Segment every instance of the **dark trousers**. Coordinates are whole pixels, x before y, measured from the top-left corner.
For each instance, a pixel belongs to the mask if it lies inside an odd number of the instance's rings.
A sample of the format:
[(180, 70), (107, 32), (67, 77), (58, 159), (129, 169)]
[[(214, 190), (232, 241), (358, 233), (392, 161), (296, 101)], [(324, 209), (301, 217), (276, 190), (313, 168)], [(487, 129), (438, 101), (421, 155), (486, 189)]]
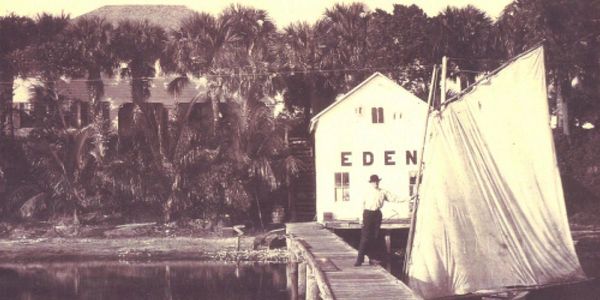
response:
[(361, 236), (358, 253), (357, 262), (364, 263), (364, 256), (368, 255), (371, 260), (373, 258), (376, 243), (378, 238), (382, 217), (381, 211), (377, 210), (378, 211), (363, 210), (363, 224), (361, 232)]

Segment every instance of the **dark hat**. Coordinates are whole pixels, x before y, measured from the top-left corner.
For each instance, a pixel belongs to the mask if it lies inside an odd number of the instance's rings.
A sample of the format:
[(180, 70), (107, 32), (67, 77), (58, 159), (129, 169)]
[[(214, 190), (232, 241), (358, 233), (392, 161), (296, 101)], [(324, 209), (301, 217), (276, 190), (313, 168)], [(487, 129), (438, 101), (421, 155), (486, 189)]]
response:
[(377, 176), (379, 175), (374, 174), (370, 176), (369, 183), (374, 182), (380, 182), (382, 179)]

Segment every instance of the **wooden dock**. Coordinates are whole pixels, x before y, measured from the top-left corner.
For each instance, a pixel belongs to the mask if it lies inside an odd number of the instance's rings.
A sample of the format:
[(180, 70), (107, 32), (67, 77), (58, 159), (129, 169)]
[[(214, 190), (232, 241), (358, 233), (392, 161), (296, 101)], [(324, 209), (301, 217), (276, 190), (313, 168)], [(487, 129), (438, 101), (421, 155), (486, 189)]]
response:
[(288, 288), (292, 299), (334, 299), (421, 299), (406, 285), (380, 266), (371, 266), (364, 264), (359, 267), (353, 266), (357, 256), (357, 251), (346, 243), (339, 237), (319, 224), (312, 222), (307, 223), (286, 223), (287, 245), (292, 254), (292, 258), (288, 266)]

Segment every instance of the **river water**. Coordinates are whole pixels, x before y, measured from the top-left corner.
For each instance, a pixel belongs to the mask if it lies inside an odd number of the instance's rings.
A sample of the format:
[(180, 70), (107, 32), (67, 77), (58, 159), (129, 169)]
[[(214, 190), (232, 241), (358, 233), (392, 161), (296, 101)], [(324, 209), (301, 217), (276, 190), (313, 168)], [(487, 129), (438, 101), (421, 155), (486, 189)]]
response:
[(229, 263), (177, 261), (173, 262), (141, 263), (107, 262), (47, 263), (18, 265), (8, 264), (0, 264), (0, 299), (25, 299), (29, 300), (44, 299), (126, 299), (130, 300), (143, 299), (287, 299), (286, 284), (286, 264)]
[[(0, 299), (22, 300), (53, 299), (129, 299), (208, 299), (212, 300), (229, 299), (290, 299), (286, 289), (286, 264), (240, 263), (181, 261), (153, 262), (86, 261), (76, 262), (9, 264), (0, 264)], [(582, 283), (552, 287), (532, 292), (524, 299), (531, 300), (600, 300), (600, 280), (593, 279)], [(590, 278), (600, 278), (600, 239), (578, 243), (576, 248), (583, 269)], [(402, 267), (402, 256), (393, 255), (384, 267), (401, 279)], [(357, 234), (337, 233), (355, 247), (359, 244)], [(392, 244), (394, 250), (403, 248), (403, 236), (397, 236)], [(482, 299), (476, 297), (468, 299)]]

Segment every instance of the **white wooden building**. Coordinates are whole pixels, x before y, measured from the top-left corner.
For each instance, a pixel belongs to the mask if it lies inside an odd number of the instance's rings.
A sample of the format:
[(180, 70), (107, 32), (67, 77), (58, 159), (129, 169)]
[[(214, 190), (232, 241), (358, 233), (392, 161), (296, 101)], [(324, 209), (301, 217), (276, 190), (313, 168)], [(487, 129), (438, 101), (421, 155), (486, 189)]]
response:
[[(311, 119), (310, 130), (314, 133), (315, 143), (316, 195), (316, 212), (318, 222), (339, 221), (357, 221), (362, 213), (362, 197), (369, 185), (368, 181), (371, 174), (376, 174), (381, 178), (380, 187), (389, 191), (401, 199), (408, 199), (414, 191), (419, 157), (422, 145), (427, 107), (426, 103), (387, 77), (377, 72)], [(386, 202), (382, 210), (384, 223), (400, 222), (409, 218), (409, 206), (407, 201), (399, 204)]]

